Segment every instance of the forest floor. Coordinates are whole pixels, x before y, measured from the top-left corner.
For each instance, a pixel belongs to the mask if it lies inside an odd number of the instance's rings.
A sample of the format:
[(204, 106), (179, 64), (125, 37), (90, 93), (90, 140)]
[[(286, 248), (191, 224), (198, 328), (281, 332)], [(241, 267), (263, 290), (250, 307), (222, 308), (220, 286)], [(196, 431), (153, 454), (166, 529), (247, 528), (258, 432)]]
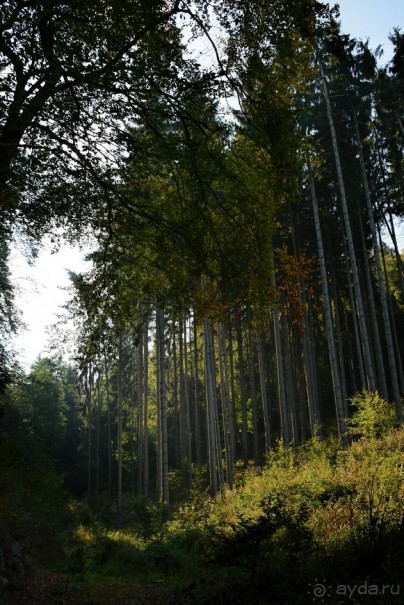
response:
[(184, 605), (192, 602), (184, 595), (173, 594), (163, 580), (157, 580), (150, 584), (142, 584), (123, 578), (106, 578), (81, 581), (66, 574), (53, 572), (46, 570), (39, 570), (35, 577), (18, 589), (10, 588), (4, 591), (0, 596), (0, 605), (170, 605), (174, 603)]

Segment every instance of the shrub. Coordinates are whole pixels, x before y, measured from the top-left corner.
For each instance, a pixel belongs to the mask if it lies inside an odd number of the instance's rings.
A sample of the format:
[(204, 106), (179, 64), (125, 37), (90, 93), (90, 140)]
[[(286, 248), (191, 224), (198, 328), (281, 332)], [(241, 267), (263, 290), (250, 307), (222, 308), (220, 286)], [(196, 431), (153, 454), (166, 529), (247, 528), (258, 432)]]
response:
[(395, 411), (392, 405), (388, 403), (376, 392), (364, 390), (355, 395), (351, 400), (352, 404), (356, 410), (351, 419), (348, 421), (350, 434), (356, 437), (379, 438), (385, 435), (390, 429), (396, 425), (396, 418)]

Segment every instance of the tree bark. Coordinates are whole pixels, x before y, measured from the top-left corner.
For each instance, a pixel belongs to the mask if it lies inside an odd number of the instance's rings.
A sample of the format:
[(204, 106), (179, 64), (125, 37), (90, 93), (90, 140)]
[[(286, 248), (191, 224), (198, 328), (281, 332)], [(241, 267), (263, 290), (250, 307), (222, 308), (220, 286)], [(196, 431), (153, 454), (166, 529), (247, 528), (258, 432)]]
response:
[(242, 426), (242, 436), (243, 458), (244, 466), (247, 466), (248, 462), (249, 454), (248, 442), (247, 421), (246, 401), (247, 401), (245, 378), (245, 370), (243, 348), (242, 326), (240, 316), (237, 319), (237, 339), (238, 361), (239, 378), (240, 388), (240, 402)]
[[(341, 438), (346, 442), (346, 431), (345, 408), (337, 354), (333, 324), (331, 303), (329, 293), (327, 272), (323, 242), (318, 205), (313, 173), (310, 164), (308, 164), (312, 205), (314, 217), (318, 252), (319, 256), (322, 285), (323, 300), (327, 339), (331, 370), (337, 421), (338, 428), (338, 432)], [(313, 417), (312, 421), (316, 422)]]
[[(356, 114), (354, 112), (354, 121), (364, 188), (365, 194), (367, 212), (372, 240), (373, 250), (376, 267), (378, 285), (382, 311), (390, 372), (392, 384), (393, 396), (396, 408), (398, 418), (402, 421), (401, 399), (396, 362), (396, 358), (394, 350), (393, 338), (388, 307), (387, 297), (378, 243), (378, 237), (373, 212), (373, 207), (366, 169), (362, 143)], [(383, 396), (387, 399), (387, 391)]]
[(352, 274), (353, 284), (358, 315), (360, 334), (363, 345), (366, 375), (366, 380), (368, 388), (373, 391), (376, 389), (376, 383), (369, 336), (365, 317), (362, 293), (360, 285), (359, 274), (351, 228), (344, 181), (336, 133), (326, 79), (321, 61), (319, 59), (319, 65), (327, 113), (330, 129), (339, 187), (343, 218), (348, 246), (350, 266)]
[(167, 514), (170, 514), (169, 484), (168, 481), (168, 446), (167, 423), (166, 375), (165, 347), (164, 342), (164, 331), (165, 325), (163, 309), (159, 305), (156, 309), (156, 338), (157, 344), (156, 351), (158, 359), (158, 393), (159, 425), (158, 430), (160, 435), (161, 451), (158, 472), (160, 476), (159, 483), (160, 492), (159, 493), (159, 498)]
[(266, 389), (266, 373), (264, 351), (262, 335), (261, 333), (257, 333), (256, 340), (257, 344), (258, 358), (260, 380), (261, 398), (263, 414), (264, 423), (265, 441), (265, 450), (266, 452), (270, 449), (271, 445), (271, 438), (270, 421), (268, 405), (268, 401)]
[(122, 511), (122, 483), (123, 461), (122, 432), (123, 426), (122, 403), (122, 379), (123, 361), (122, 338), (121, 332), (118, 337), (118, 381), (117, 404), (117, 454), (118, 458), (117, 463), (117, 506), (118, 518), (120, 519)]
[(232, 487), (233, 479), (233, 464), (231, 444), (231, 415), (230, 408), (231, 404), (230, 400), (229, 381), (229, 375), (226, 350), (226, 345), (224, 329), (220, 321), (217, 325), (218, 350), (220, 383), (221, 391), (222, 418), (225, 453), (226, 473), (226, 480), (230, 487)]
[(149, 494), (149, 453), (148, 440), (149, 436), (148, 421), (148, 376), (148, 360), (149, 356), (148, 343), (148, 322), (146, 321), (142, 331), (143, 339), (142, 345), (143, 347), (143, 361), (144, 369), (143, 367), (144, 374), (143, 389), (144, 411), (143, 442), (144, 449), (143, 454), (143, 462), (144, 466), (143, 477), (143, 490), (145, 501), (147, 501)]
[(255, 360), (255, 355), (256, 345), (252, 327), (248, 325), (247, 329), (248, 357), (249, 385), (250, 397), (251, 401), (252, 421), (253, 443), (253, 452), (254, 460), (257, 465), (259, 464), (259, 443), (258, 420), (258, 411), (257, 396), (256, 383)]
[(208, 455), (210, 486), (212, 496), (215, 496), (218, 490), (217, 467), (216, 431), (214, 407), (214, 394), (212, 370), (212, 358), (213, 354), (211, 336), (211, 328), (209, 319), (204, 319), (204, 337), (205, 359), (205, 373), (206, 395), (207, 423)]

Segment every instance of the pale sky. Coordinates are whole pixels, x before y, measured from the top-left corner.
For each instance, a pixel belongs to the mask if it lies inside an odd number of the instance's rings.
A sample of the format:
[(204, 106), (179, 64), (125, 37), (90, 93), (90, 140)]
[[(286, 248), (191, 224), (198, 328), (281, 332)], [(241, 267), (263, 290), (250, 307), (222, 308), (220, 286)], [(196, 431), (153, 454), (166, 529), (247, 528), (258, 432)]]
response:
[(339, 0), (341, 28), (342, 33), (348, 33), (355, 38), (370, 39), (370, 46), (373, 50), (379, 45), (383, 46), (386, 61), (390, 59), (392, 55), (392, 45), (388, 38), (388, 34), (396, 27), (404, 28), (404, 0)]
[(70, 283), (68, 271), (79, 273), (88, 270), (92, 264), (84, 262), (84, 253), (77, 248), (66, 244), (62, 245), (57, 253), (52, 254), (45, 240), (43, 247), (33, 265), (29, 265), (22, 251), (20, 246), (14, 246), (11, 251), (10, 264), (13, 282), (16, 288), (16, 305), (22, 314), (22, 319), (26, 327), (22, 327), (18, 335), (14, 340), (13, 345), (18, 355), (18, 359), (26, 370), (33, 362), (40, 354), (49, 355), (48, 344), (48, 327), (55, 322), (57, 315), (68, 298), (66, 290)]
[[(89, 268), (83, 261), (83, 254), (76, 248), (64, 244), (58, 253), (54, 254), (45, 249), (41, 251), (34, 265), (30, 267), (19, 250), (13, 248), (10, 267), (13, 281), (17, 287), (16, 303), (23, 315), (23, 320), (27, 326), (14, 340), (14, 347), (17, 351), (20, 363), (27, 369), (40, 354), (47, 355), (48, 341), (47, 327), (53, 324), (67, 296), (64, 290), (69, 284), (67, 269), (78, 273)], [(394, 27), (404, 27), (404, 0), (339, 0), (342, 28), (342, 32), (364, 40), (370, 38), (370, 48), (374, 49), (381, 44), (384, 49), (384, 61), (388, 61), (392, 54), (392, 46), (388, 39), (388, 35)], [(404, 231), (401, 231), (399, 242), (404, 248)]]

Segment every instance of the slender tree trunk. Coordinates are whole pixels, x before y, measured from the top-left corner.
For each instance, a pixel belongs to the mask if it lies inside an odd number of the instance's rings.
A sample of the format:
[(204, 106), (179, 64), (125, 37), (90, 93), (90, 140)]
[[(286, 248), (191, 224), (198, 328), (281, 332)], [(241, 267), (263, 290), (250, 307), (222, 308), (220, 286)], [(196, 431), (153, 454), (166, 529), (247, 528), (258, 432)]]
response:
[(266, 453), (271, 446), (271, 440), (270, 421), (269, 414), (268, 401), (266, 389), (266, 373), (264, 351), (262, 334), (257, 332), (257, 343), (258, 359), (260, 382), (261, 398), (263, 414), (264, 423), (265, 439), (265, 447)]
[(211, 332), (210, 319), (204, 319), (204, 338), (205, 360), (206, 405), (207, 415), (208, 460), (209, 468), (210, 487), (212, 495), (215, 496), (218, 490), (217, 471), (216, 429), (214, 407), (214, 394), (212, 370), (212, 361), (213, 353), (212, 349)]
[(173, 392), (174, 414), (174, 435), (175, 445), (174, 443), (175, 466), (179, 469), (181, 456), (180, 449), (181, 449), (180, 442), (180, 412), (179, 405), (178, 372), (177, 347), (176, 336), (175, 322), (173, 318), (172, 322), (173, 326), (172, 336), (173, 340), (172, 353), (173, 351)]
[(212, 355), (211, 360), (212, 366), (211, 370), (213, 393), (213, 406), (215, 430), (215, 439), (216, 451), (217, 465), (219, 488), (224, 484), (224, 476), (222, 454), (222, 443), (220, 422), (220, 418), (218, 408), (218, 399), (217, 384), (216, 365), (215, 344), (213, 332), (211, 329), (210, 334)]
[(136, 367), (136, 375), (137, 379), (136, 384), (136, 395), (138, 416), (137, 421), (137, 485), (137, 492), (139, 496), (143, 493), (144, 479), (143, 473), (144, 471), (144, 463), (143, 459), (144, 453), (144, 407), (143, 364), (143, 329), (141, 328), (139, 336), (139, 341), (136, 348)]
[(167, 421), (166, 379), (166, 368), (164, 338), (164, 314), (161, 307), (156, 307), (156, 339), (157, 343), (156, 350), (158, 361), (158, 405), (159, 413), (158, 418), (160, 422), (158, 429), (160, 436), (161, 451), (159, 458), (159, 467), (158, 472), (160, 477), (159, 482), (159, 498), (168, 515), (170, 510), (168, 474), (168, 456)]
[(290, 347), (290, 328), (289, 323), (285, 315), (282, 316), (282, 323), (283, 345), (285, 365), (286, 386), (287, 406), (289, 417), (289, 424), (291, 431), (291, 442), (294, 447), (298, 445), (298, 438), (297, 417), (295, 399), (295, 395), (292, 365), (292, 359)]
[(240, 402), (242, 426), (242, 436), (243, 458), (244, 466), (247, 466), (249, 455), (248, 441), (247, 422), (247, 415), (246, 404), (247, 398), (245, 380), (245, 369), (243, 349), (242, 326), (240, 316), (237, 319), (237, 338), (238, 360), (239, 377), (240, 387)]
[(180, 459), (182, 463), (185, 460), (187, 455), (187, 445), (186, 422), (185, 386), (184, 371), (183, 334), (183, 323), (181, 318), (179, 325), (178, 335), (179, 349), (179, 357), (178, 361), (179, 367), (179, 403), (180, 425)]
[[(361, 138), (356, 114), (354, 112), (354, 122), (358, 146), (366, 203), (369, 224), (372, 238), (373, 250), (377, 274), (377, 279), (382, 310), (389, 365), (394, 399), (398, 418), (402, 421), (401, 399), (396, 362), (396, 358), (394, 350), (393, 339), (388, 308), (388, 304), (378, 244), (378, 237), (373, 212), (370, 189), (368, 181)], [(388, 399), (387, 387), (383, 387), (386, 392), (382, 393), (386, 400)], [(379, 363), (383, 364), (383, 359)]]
[[(287, 408), (287, 402), (285, 378), (284, 367), (284, 358), (279, 317), (279, 311), (277, 305), (274, 305), (272, 310), (275, 345), (275, 354), (277, 370), (278, 390), (280, 417), (281, 421), (282, 437), (285, 445), (289, 445), (291, 436), (290, 430), (288, 409)], [(271, 277), (271, 284), (275, 292), (276, 286), (276, 280), (274, 268)]]
[(235, 392), (234, 360), (233, 337), (231, 322), (231, 319), (229, 319), (228, 324), (229, 357), (230, 373), (230, 437), (231, 457), (233, 464), (236, 459), (236, 452), (235, 448), (236, 436), (235, 409), (235, 400), (236, 402)]
[(226, 474), (226, 478), (229, 485), (231, 488), (233, 481), (233, 462), (231, 448), (231, 420), (230, 407), (229, 376), (226, 349), (226, 345), (224, 329), (221, 323), (217, 323), (218, 354), (219, 362), (219, 370), (221, 393), (222, 415), (223, 431), (225, 452)]
[(146, 502), (149, 495), (149, 454), (148, 439), (149, 435), (148, 422), (148, 359), (149, 355), (148, 346), (148, 323), (146, 322), (142, 330), (143, 340), (142, 347), (143, 345), (143, 363), (144, 366), (143, 371), (144, 376), (143, 385), (143, 398), (144, 404), (143, 447), (144, 445), (143, 458), (144, 469), (143, 473), (144, 495)]
[[(300, 421), (300, 431), (302, 443), (306, 440), (309, 431), (312, 437), (315, 433), (319, 434), (320, 427), (317, 420), (313, 426), (312, 421), (318, 410), (317, 385), (315, 379), (315, 365), (310, 363), (315, 357), (310, 355), (310, 350), (312, 353), (311, 342), (309, 336), (311, 332), (309, 328), (308, 310), (309, 306), (307, 302), (305, 279), (299, 277), (297, 281), (299, 285), (301, 305), (304, 310), (299, 328), (294, 330), (292, 325), (290, 329), (291, 353), (293, 379), (297, 408), (299, 412), (297, 416)], [(298, 259), (298, 257), (301, 252), (298, 228), (294, 212), (290, 206), (289, 211), (291, 230), (291, 239), (294, 256)], [(302, 339), (302, 334), (307, 334), (307, 338)], [(306, 399), (304, 399), (304, 391), (306, 391)]]
[(184, 337), (183, 341), (184, 345), (184, 378), (185, 400), (185, 408), (186, 422), (185, 426), (186, 430), (186, 451), (188, 474), (188, 485), (190, 489), (192, 485), (192, 436), (191, 427), (190, 404), (189, 382), (188, 363), (188, 353), (187, 330), (187, 321), (185, 315), (183, 320), (184, 332)]
[(108, 458), (107, 462), (108, 476), (108, 495), (110, 499), (112, 496), (112, 446), (111, 423), (111, 408), (110, 387), (108, 367), (107, 359), (104, 353), (105, 380), (106, 382), (107, 414), (107, 454)]
[(350, 270), (348, 259), (345, 250), (346, 264), (346, 272), (351, 311), (351, 315), (354, 333), (354, 336), (357, 354), (357, 358), (360, 378), (361, 389), (368, 387), (365, 368), (365, 363), (363, 355), (364, 353), (362, 345), (363, 343), (360, 336), (360, 329), (358, 325), (358, 314)]
[(340, 194), (343, 217), (349, 252), (349, 257), (358, 315), (361, 339), (362, 339), (368, 388), (374, 391), (376, 388), (376, 383), (371, 352), (370, 341), (365, 317), (364, 308), (356, 256), (352, 234), (345, 188), (336, 134), (326, 80), (321, 62), (319, 61), (320, 70), (328, 119), (330, 128)]
[(376, 370), (378, 378), (378, 384), (380, 393), (385, 400), (388, 401), (388, 393), (384, 366), (384, 362), (377, 317), (372, 281), (369, 264), (369, 259), (367, 253), (364, 233), (362, 224), (360, 221), (361, 242), (362, 246), (363, 264), (368, 295), (368, 303), (370, 324), (372, 328)]
[(256, 386), (255, 357), (256, 344), (252, 328), (248, 325), (247, 331), (248, 353), (249, 386), (250, 396), (251, 401), (252, 421), (253, 443), (253, 452), (254, 460), (257, 465), (259, 464), (259, 442), (258, 419), (258, 410)]
[[(380, 244), (381, 257), (381, 261), (383, 265), (384, 277), (384, 281), (386, 285), (386, 300), (388, 307), (387, 311), (392, 320), (390, 325), (391, 329), (393, 347), (395, 347), (397, 363), (396, 368), (400, 391), (404, 392), (404, 383), (403, 370), (401, 360), (400, 347), (398, 342), (393, 310), (391, 303), (391, 297), (387, 296), (388, 288), (388, 276), (385, 257), (382, 245), (381, 231), (379, 226), (378, 229), (378, 236)], [(396, 408), (397, 416), (400, 422), (403, 422), (403, 418), (401, 404), (401, 400), (398, 408), (396, 403)]]
[[(347, 374), (344, 360), (348, 359), (350, 368), (351, 375), (356, 381), (356, 370), (353, 369), (354, 357), (351, 335), (352, 330), (348, 330), (346, 306), (345, 303), (341, 314), (340, 303), (341, 297), (337, 289), (337, 280), (335, 264), (332, 254), (329, 263), (330, 280), (327, 284), (333, 293), (329, 298), (331, 313), (331, 321), (335, 323), (334, 340), (338, 357), (341, 386), (345, 412), (344, 416), (347, 416), (346, 402), (348, 390), (347, 384)], [(344, 342), (346, 342), (346, 347), (349, 351), (348, 356), (345, 352), (344, 347)], [(346, 338), (344, 339), (343, 335), (342, 322), (344, 325)], [(358, 390), (355, 386), (354, 391)]]
[(327, 272), (319, 212), (313, 174), (310, 164), (308, 167), (309, 171), (311, 197), (314, 217), (318, 252), (319, 256), (323, 298), (324, 312), (326, 327), (327, 340), (333, 386), (335, 404), (338, 430), (340, 436), (345, 442), (346, 438), (346, 431), (345, 408), (337, 354), (332, 316), (332, 308), (329, 293)]
[(117, 474), (117, 507), (118, 517), (120, 520), (122, 509), (122, 482), (123, 460), (122, 435), (123, 424), (122, 407), (122, 380), (123, 360), (122, 339), (122, 335), (119, 333), (118, 342), (118, 382), (117, 405), (117, 453), (118, 457)]
[(201, 419), (200, 406), (199, 383), (199, 376), (198, 365), (199, 361), (198, 350), (198, 344), (197, 325), (195, 311), (193, 317), (193, 343), (194, 347), (193, 350), (194, 382), (195, 422), (195, 449), (197, 466), (200, 466), (202, 462), (201, 447)]
[(321, 420), (319, 412), (318, 395), (318, 389), (315, 362), (314, 363), (315, 356), (313, 350), (313, 334), (311, 329), (308, 310), (306, 310), (303, 315), (300, 339), (301, 337), (303, 360), (303, 370), (305, 381), (310, 433), (313, 438), (316, 435), (321, 436)]
[(91, 496), (92, 486), (92, 367), (90, 362), (88, 370), (87, 398), (88, 422), (88, 462), (87, 485), (87, 490), (88, 498), (92, 497)]
[(99, 489), (100, 467), (100, 421), (101, 405), (100, 382), (100, 366), (98, 363), (98, 372), (96, 388), (96, 440), (96, 453), (95, 468), (96, 473), (95, 480), (95, 498), (96, 506), (98, 509), (99, 499)]
[(301, 328), (302, 320), (300, 325), (291, 325), (291, 356), (296, 398), (296, 410), (298, 422), (298, 429), (300, 436), (300, 443), (306, 442), (308, 438), (312, 436), (312, 432), (310, 427), (308, 403), (308, 389), (306, 380), (307, 376), (307, 372), (304, 363), (303, 346), (301, 336)]

